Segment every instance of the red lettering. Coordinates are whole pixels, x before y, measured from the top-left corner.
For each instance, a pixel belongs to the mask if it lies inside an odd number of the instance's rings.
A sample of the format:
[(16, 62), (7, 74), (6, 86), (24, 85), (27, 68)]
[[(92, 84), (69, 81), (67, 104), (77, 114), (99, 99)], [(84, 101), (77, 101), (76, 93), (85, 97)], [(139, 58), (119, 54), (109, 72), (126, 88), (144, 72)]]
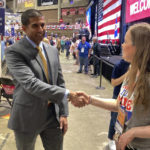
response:
[(127, 100), (127, 98), (126, 96), (124, 99), (123, 97), (122, 104), (125, 108), (128, 98)]
[(128, 100), (127, 102), (126, 109), (128, 111), (132, 110), (131, 109), (132, 100)]

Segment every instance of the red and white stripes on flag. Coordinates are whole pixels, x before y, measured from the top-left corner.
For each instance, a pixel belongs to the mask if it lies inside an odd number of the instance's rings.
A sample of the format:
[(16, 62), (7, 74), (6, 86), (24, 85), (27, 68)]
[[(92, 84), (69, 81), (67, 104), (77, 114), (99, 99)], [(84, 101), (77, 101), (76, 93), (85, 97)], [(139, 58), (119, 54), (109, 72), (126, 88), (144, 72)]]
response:
[[(102, 43), (106, 43), (107, 40), (109, 43), (110, 39), (114, 44), (115, 41), (119, 42), (120, 28), (120, 22), (121, 12), (121, 8), (122, 0), (98, 0), (98, 41)], [(115, 33), (114, 35), (116, 28), (117, 25), (117, 37), (115, 37)], [(116, 20), (117, 18), (117, 22), (116, 24)]]

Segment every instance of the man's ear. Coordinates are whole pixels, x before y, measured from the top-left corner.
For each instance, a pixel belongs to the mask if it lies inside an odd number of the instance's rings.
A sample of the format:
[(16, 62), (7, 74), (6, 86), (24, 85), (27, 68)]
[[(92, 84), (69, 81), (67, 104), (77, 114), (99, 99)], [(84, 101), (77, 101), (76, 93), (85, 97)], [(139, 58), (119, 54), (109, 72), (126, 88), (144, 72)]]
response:
[(26, 26), (24, 25), (22, 25), (22, 29), (26, 34)]

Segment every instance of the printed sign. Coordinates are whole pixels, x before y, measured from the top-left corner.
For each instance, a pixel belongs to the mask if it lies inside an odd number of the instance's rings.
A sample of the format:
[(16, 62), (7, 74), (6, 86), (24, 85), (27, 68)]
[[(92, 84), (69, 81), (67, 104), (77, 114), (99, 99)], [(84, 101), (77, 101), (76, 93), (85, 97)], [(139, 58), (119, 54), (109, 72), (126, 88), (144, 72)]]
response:
[(76, 11), (76, 9), (75, 8), (71, 8), (70, 11), (70, 15), (75, 15)]
[(126, 7), (126, 23), (132, 22), (138, 20), (145, 18), (150, 16), (150, 0), (127, 0)]
[(69, 10), (70, 9), (62, 9), (62, 16), (66, 16)]

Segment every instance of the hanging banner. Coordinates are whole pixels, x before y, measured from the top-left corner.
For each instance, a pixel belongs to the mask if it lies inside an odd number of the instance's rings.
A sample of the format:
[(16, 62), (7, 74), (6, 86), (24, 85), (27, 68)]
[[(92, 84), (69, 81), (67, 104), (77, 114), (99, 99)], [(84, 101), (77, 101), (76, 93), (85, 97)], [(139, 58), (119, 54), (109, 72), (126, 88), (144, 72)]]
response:
[(75, 15), (76, 11), (76, 9), (75, 8), (71, 8), (70, 11), (70, 15)]
[(63, 23), (59, 25), (46, 25), (46, 29), (49, 30), (71, 30), (75, 29), (75, 25), (66, 25)]
[(85, 8), (79, 8), (78, 10), (78, 14), (82, 15), (85, 14)]
[(56, 25), (56, 29), (59, 30), (60, 30), (60, 25)]
[(65, 26), (65, 24), (63, 22), (60, 26), (60, 29), (63, 30), (64, 30)]
[(62, 16), (66, 16), (68, 12), (68, 9), (62, 9)]
[(132, 22), (138, 20), (145, 18), (150, 16), (150, 0), (127, 0), (126, 5), (126, 23)]

